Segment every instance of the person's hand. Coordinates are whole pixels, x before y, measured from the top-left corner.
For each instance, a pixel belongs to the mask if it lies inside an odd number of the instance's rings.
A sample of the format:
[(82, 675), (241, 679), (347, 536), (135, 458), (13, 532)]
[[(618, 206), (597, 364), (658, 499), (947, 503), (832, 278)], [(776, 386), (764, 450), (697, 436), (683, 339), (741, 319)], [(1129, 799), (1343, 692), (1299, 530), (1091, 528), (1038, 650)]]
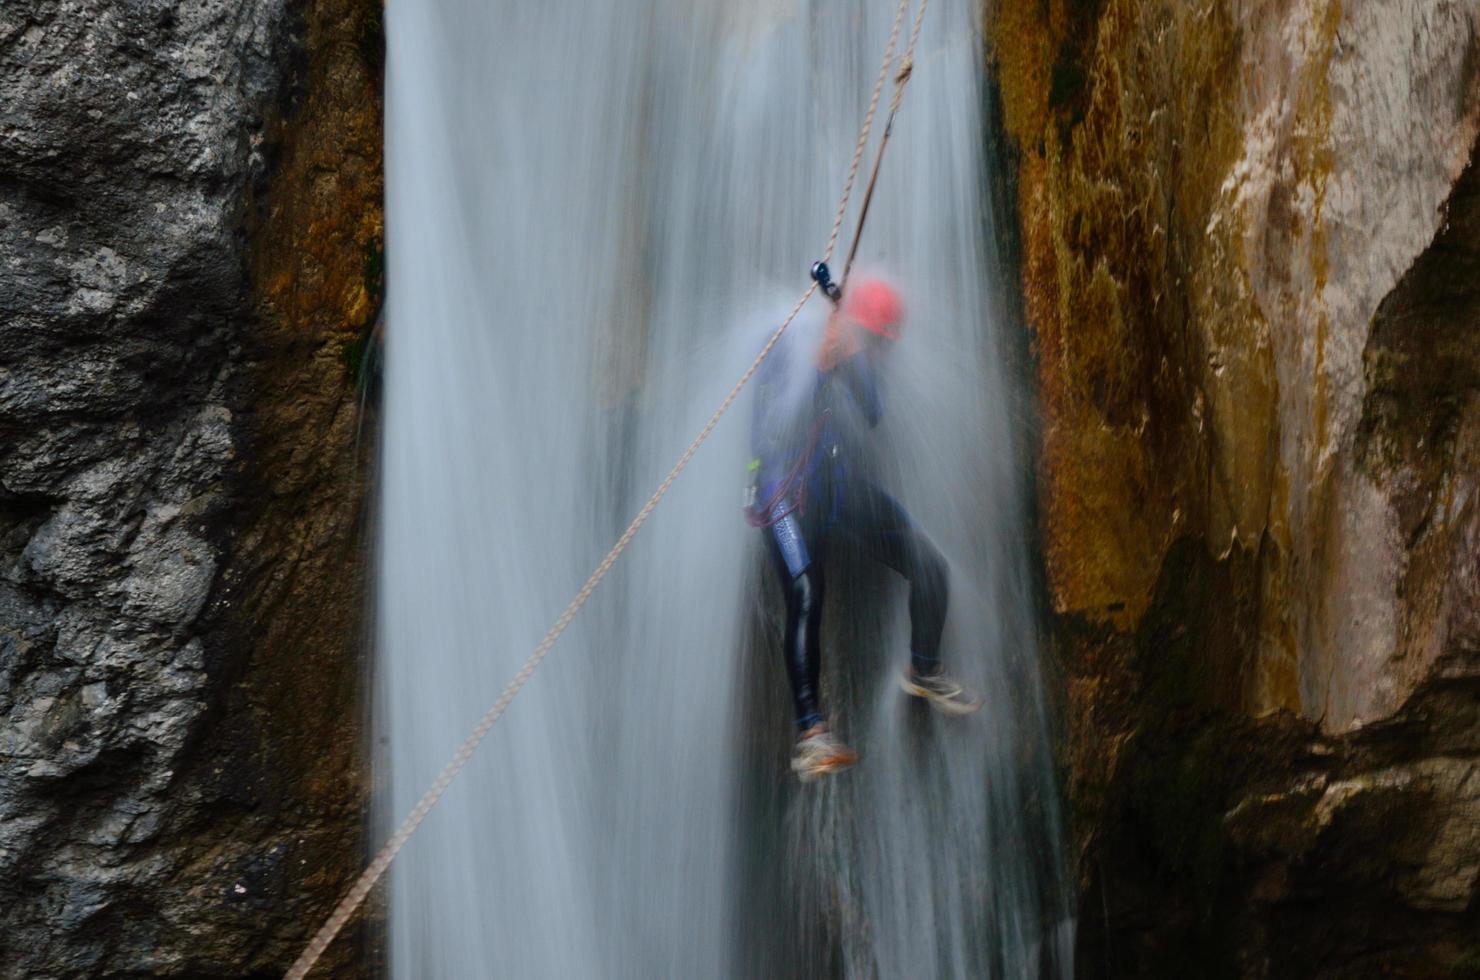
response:
[(828, 318), (823, 340), (816, 357), (817, 368), (824, 372), (829, 372), (862, 349), (858, 329), (838, 312), (834, 310)]

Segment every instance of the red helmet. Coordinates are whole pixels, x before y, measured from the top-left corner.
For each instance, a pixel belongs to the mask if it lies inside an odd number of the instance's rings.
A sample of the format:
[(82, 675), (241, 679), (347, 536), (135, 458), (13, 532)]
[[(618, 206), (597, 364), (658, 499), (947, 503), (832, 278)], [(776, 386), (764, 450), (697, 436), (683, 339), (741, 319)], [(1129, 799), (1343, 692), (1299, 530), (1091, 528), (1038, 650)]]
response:
[(899, 327), (903, 317), (903, 304), (896, 290), (881, 280), (875, 279), (862, 279), (847, 286), (841, 305), (841, 311), (850, 321), (875, 334), (894, 341), (899, 335)]

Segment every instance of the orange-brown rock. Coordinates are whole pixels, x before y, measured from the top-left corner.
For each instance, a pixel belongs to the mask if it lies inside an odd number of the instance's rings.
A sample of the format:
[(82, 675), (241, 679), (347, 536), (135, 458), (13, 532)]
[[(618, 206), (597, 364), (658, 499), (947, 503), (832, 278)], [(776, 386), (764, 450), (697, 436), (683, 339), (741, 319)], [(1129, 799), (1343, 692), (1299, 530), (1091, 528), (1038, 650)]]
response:
[[(1452, 938), (1473, 919), (1480, 886), (1480, 839), (1454, 828), (1478, 816), (1474, 692), (1479, 672), (1474, 430), (1480, 424), (1475, 149), (1480, 120), (1480, 6), (1442, 0), (1005, 0), (990, 7), (989, 48), (1014, 164), (1024, 310), (1034, 349), (1040, 400), (1039, 509), (1054, 645), (1067, 686), (1065, 760), (1084, 895), (1082, 965), (1093, 974), (1159, 970), (1193, 945), (1219, 941), (1230, 975), (1431, 975), (1474, 954)], [(1308, 917), (1292, 912), (1292, 896), (1329, 901), (1323, 912), (1373, 929), (1369, 949), (1329, 930), (1277, 949)], [(1286, 823), (1257, 849), (1243, 829), (1256, 797)], [(1374, 845), (1371, 855), (1331, 857), (1360, 838)], [(1408, 828), (1384, 838), (1377, 825), (1401, 818)]]

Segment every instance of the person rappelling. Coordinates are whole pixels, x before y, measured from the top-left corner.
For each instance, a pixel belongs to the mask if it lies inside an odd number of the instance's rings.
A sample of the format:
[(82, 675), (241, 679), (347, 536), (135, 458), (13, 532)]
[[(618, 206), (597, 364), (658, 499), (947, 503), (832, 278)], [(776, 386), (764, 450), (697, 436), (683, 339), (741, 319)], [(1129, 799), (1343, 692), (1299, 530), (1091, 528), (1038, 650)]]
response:
[(945, 673), (939, 652), (948, 599), (948, 562), (897, 501), (872, 480), (863, 463), (861, 428), (874, 429), (883, 414), (880, 372), (886, 356), (900, 337), (904, 307), (896, 289), (879, 278), (864, 278), (850, 284), (841, 296), (825, 264), (817, 263), (812, 274), (836, 305), (828, 316), (820, 343), (804, 330), (783, 336), (758, 372), (753, 406), (751, 480), (746, 512), (751, 524), (764, 530), (766, 549), (780, 578), (787, 610), (782, 652), (794, 702), (797, 735), (790, 766), (803, 783), (854, 765), (859, 757), (829, 728), (820, 700), (820, 632), (824, 593), (823, 558), (830, 542), (844, 537), (866, 555), (905, 577), (909, 587), (910, 658), (900, 677), (901, 688), (949, 715), (967, 715), (981, 706), (982, 698)]

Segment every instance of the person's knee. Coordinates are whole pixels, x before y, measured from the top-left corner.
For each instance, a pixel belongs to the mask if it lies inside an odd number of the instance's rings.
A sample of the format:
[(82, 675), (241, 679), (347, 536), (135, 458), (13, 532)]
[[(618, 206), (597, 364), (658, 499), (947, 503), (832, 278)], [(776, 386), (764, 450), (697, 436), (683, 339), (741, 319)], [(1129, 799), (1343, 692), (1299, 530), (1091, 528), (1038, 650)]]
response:
[(789, 586), (790, 598), (795, 607), (802, 616), (806, 617), (815, 613), (821, 602), (819, 583), (813, 570), (810, 566), (791, 579)]

